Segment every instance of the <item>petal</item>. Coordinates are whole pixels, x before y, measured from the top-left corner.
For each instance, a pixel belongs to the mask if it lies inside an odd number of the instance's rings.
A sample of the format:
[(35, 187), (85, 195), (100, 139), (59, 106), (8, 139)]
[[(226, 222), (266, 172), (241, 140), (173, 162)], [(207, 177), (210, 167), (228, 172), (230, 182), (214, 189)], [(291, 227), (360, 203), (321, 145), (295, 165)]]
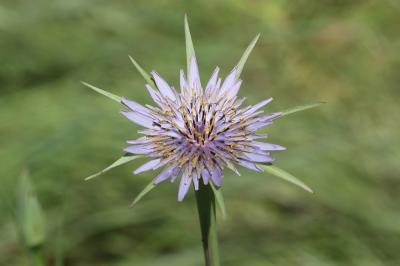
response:
[(262, 117), (260, 117), (260, 121), (265, 121), (272, 120), (282, 115), (282, 112), (274, 112), (276, 113), (272, 113)]
[(201, 173), (201, 174), (203, 181), (204, 185), (207, 185), (209, 181), (210, 177), (210, 174), (207, 169), (203, 169)]
[(144, 127), (150, 128), (154, 128), (153, 123), (153, 119), (143, 115), (136, 112), (125, 111), (121, 111), (122, 116), (123, 115), (133, 122)]
[(206, 92), (210, 92), (214, 90), (216, 86), (217, 80), (218, 79), (219, 67), (216, 67), (210, 79), (207, 84), (206, 88)]
[(183, 91), (187, 89), (188, 86), (187, 83), (184, 72), (181, 68), (180, 73), (180, 87), (182, 94), (183, 92)]
[(253, 106), (243, 114), (247, 115), (251, 114), (253, 113), (273, 100), (271, 99), (273, 98), (268, 98), (270, 99), (267, 99)]
[(154, 184), (158, 184), (166, 180), (171, 177), (172, 174), (175, 167), (171, 166), (162, 170), (160, 174), (155, 178), (153, 182)]
[(243, 160), (239, 160), (237, 163), (242, 166), (251, 170), (253, 170), (258, 172), (262, 172), (262, 169), (260, 168), (254, 163), (247, 161)]
[(193, 181), (194, 189), (197, 191), (199, 188), (199, 180), (197, 176), (198, 175), (194, 175), (192, 179)]
[(126, 99), (127, 98), (122, 98), (121, 102), (126, 106), (132, 110), (133, 111), (143, 111), (148, 112), (148, 109), (142, 105), (134, 101)]
[(228, 93), (228, 97), (231, 98), (235, 97), (237, 94), (239, 90), (242, 83), (242, 80), (239, 80), (238, 82), (229, 89), (227, 93)]
[(236, 71), (237, 71), (236, 67), (231, 70), (231, 71), (225, 79), (221, 87), (220, 94), (220, 95), (226, 92), (235, 84), (236, 80)]
[(201, 86), (199, 72), (197, 63), (196, 58), (195, 56), (192, 56), (190, 61), (188, 77), (188, 84), (190, 88), (201, 88)]
[(262, 154), (248, 153), (243, 153), (242, 157), (243, 156), (250, 161), (258, 163), (265, 163), (272, 162), (274, 160), (271, 156)]
[(173, 183), (176, 179), (176, 177), (180, 174), (181, 170), (181, 168), (179, 167), (175, 167), (172, 173), (171, 178), (171, 183)]
[(145, 85), (147, 89), (148, 90), (150, 95), (155, 103), (156, 103), (160, 106), (162, 105), (160, 95), (149, 85), (147, 84)]
[(166, 81), (162, 78), (161, 77), (157, 72), (154, 71), (151, 73), (155, 82), (157, 87), (163, 96), (167, 97), (174, 101), (176, 99), (173, 91)]
[(189, 190), (191, 184), (192, 178), (184, 173), (181, 179), (180, 186), (179, 184), (178, 201), (180, 202), (182, 201)]
[(134, 146), (129, 146), (123, 150), (126, 152), (128, 152), (134, 154), (147, 154), (152, 152), (153, 151), (152, 147), (140, 145), (132, 145)]
[(251, 143), (256, 146), (262, 150), (270, 151), (275, 150), (286, 150), (286, 148), (282, 146), (274, 144), (266, 143), (262, 142), (258, 142), (254, 141), (256, 142)]
[(258, 130), (258, 129), (272, 124), (272, 122), (270, 121), (268, 122), (254, 122), (246, 127), (247, 130), (250, 131), (254, 131)]
[(149, 161), (138, 168), (134, 171), (134, 173), (135, 175), (152, 169), (152, 168), (160, 162), (160, 159), (157, 159)]
[(149, 142), (147, 138), (146, 137), (142, 137), (140, 138), (135, 140), (129, 141), (126, 142), (129, 144), (147, 144)]
[(210, 171), (211, 173), (211, 178), (214, 184), (219, 187), (221, 186), (223, 175), (222, 177), (222, 172), (216, 167), (215, 167)]

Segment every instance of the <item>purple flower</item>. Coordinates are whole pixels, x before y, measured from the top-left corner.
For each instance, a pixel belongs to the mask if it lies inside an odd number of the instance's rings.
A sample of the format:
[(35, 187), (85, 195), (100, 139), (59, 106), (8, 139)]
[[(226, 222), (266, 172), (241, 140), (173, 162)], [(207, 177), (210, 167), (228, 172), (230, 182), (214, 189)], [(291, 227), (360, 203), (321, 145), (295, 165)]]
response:
[(133, 172), (136, 174), (163, 167), (162, 171), (154, 180), (155, 185), (167, 180), (173, 181), (180, 177), (178, 201), (182, 201), (193, 183), (195, 191), (199, 189), (199, 182), (206, 184), (211, 183), (218, 187), (222, 185), (224, 167), (228, 168), (240, 175), (235, 165), (239, 165), (252, 170), (259, 171), (263, 170), (256, 164), (273, 162), (270, 151), (285, 150), (283, 146), (257, 141), (267, 136), (260, 134), (256, 134), (257, 130), (271, 124), (275, 118), (279, 117), (282, 113), (265, 114), (261, 108), (271, 102), (272, 98), (266, 99), (253, 106), (242, 107), (245, 98), (238, 98), (237, 94), (242, 83), (238, 76), (238, 70), (236, 66), (223, 81), (218, 75), (219, 71), (217, 66), (205, 87), (201, 85), (198, 67), (194, 54), (190, 59), (187, 76), (180, 70), (180, 93), (166, 82), (157, 72), (153, 71), (150, 75), (155, 84), (145, 84), (156, 106), (148, 105), (144, 106), (131, 100), (122, 99), (122, 103), (128, 108), (120, 112), (133, 122), (145, 128), (138, 133), (145, 135), (137, 140), (128, 141), (129, 146), (124, 149), (127, 153), (143, 155), (151, 159)]

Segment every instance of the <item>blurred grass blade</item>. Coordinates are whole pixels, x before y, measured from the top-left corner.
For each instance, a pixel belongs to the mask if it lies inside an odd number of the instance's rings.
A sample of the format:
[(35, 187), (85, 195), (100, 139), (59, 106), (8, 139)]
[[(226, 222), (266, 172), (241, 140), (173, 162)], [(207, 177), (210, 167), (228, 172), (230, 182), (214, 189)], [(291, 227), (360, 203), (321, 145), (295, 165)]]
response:
[(190, 63), (192, 56), (195, 56), (195, 52), (192, 40), (188, 22), (187, 15), (185, 14), (184, 22), (185, 34), (186, 53), (187, 61), (187, 73), (189, 73), (189, 69)]
[(24, 172), (19, 179), (17, 190), (17, 219), (18, 227), (21, 233), (21, 235), (25, 244), (30, 250), (36, 249), (44, 244), (45, 238), (45, 221), (44, 214), (36, 195), (28, 174), (27, 172)]
[(156, 86), (153, 80), (149, 74), (130, 56), (129, 57), (130, 59), (133, 64), (137, 70), (148, 84), (154, 88), (156, 88)]
[(304, 105), (298, 106), (282, 111), (282, 116), (288, 115), (293, 113), (305, 110), (319, 106), (323, 104), (325, 104), (325, 102), (317, 102), (319, 103), (315, 103)]
[(135, 155), (125, 155), (121, 157), (113, 163), (104, 169), (92, 175), (85, 178), (85, 181), (92, 179), (112, 169), (128, 162), (140, 157), (141, 156)]
[(211, 187), (215, 197), (216, 201), (221, 212), (223, 220), (224, 219), (226, 219), (226, 210), (223, 196), (221, 188), (217, 188), (210, 182)]
[(156, 185), (155, 183), (154, 185), (153, 179), (138, 195), (134, 200), (130, 206), (130, 207), (134, 207), (134, 205), (135, 205), (148, 193), (157, 186)]
[(236, 67), (237, 67), (236, 77), (238, 80), (240, 76), (246, 62), (250, 54), (258, 40), (260, 36), (260, 34), (258, 34), (252, 41), (246, 49), (239, 61)]
[(90, 84), (83, 81), (81, 81), (82, 84), (99, 93), (111, 99), (120, 103), (122, 99), (122, 97), (116, 95), (101, 89), (94, 86)]
[(272, 165), (259, 165), (264, 171), (268, 173), (283, 179), (296, 185), (311, 193), (313, 193), (312, 189), (300, 180), (291, 174), (282, 169), (279, 168), (279, 167)]

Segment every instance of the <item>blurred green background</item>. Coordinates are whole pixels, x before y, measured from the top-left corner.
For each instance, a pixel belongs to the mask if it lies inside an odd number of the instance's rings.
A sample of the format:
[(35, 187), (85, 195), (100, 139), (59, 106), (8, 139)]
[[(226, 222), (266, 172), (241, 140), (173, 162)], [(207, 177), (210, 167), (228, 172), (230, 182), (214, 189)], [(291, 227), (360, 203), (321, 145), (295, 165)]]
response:
[(188, 13), (193, 38), (204, 84), (217, 64), (224, 75), (228, 73), (253, 37), (261, 31), (261, 38), (245, 67), (240, 95), (248, 97), (247, 104), (253, 104), (263, 98), (274, 97), (274, 102), (267, 107), (270, 112), (316, 101), (328, 101), (326, 105), (282, 119), (267, 129), (270, 141), (288, 147), (287, 151), (276, 154), (276, 164), (301, 178), (315, 190), (314, 196), (274, 177), (243, 170), (241, 178), (226, 170), (224, 190), (228, 219), (219, 221), (222, 264), (231, 266), (292, 265), (358, 265), (363, 266), (400, 265), (400, 182), (399, 175), (400, 141), (399, 137), (400, 105), (400, 2), (395, 0), (357, 1), (332, 0), (296, 1), (168, 1), (0, 0), (0, 265), (28, 265), (29, 258), (20, 243), (15, 225), (15, 199), (17, 178), (24, 168), (28, 168), (47, 219), (46, 255), (51, 266), (58, 255), (63, 254), (65, 265), (172, 265), (181, 266), (204, 265), (193, 191), (181, 205), (176, 202), (177, 184), (165, 183), (149, 194), (133, 209), (128, 208), (131, 201), (154, 176), (154, 172), (133, 176), (131, 172), (145, 160), (138, 160), (111, 171), (95, 180), (84, 182), (83, 178), (105, 167), (121, 155), (126, 140), (136, 138), (138, 128), (119, 114), (119, 105), (79, 84), (80, 79), (142, 103), (150, 102), (143, 81), (128, 59), (129, 53), (148, 70), (156, 69), (173, 84), (177, 85), (179, 68), (185, 68), (185, 53), (183, 23), (184, 12)]

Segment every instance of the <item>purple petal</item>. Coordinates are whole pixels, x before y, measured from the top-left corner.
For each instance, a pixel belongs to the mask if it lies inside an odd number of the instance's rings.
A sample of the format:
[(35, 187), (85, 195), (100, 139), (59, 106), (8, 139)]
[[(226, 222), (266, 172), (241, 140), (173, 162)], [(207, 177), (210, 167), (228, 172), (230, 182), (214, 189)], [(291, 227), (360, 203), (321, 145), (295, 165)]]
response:
[(184, 173), (181, 179), (180, 186), (179, 184), (178, 201), (180, 202), (182, 201), (189, 190), (192, 180), (192, 178)]
[(142, 137), (140, 138), (135, 140), (129, 141), (126, 142), (129, 144), (147, 144), (148, 142), (147, 138), (146, 137)]
[(153, 119), (150, 118), (136, 112), (122, 111), (121, 112), (122, 116), (123, 115), (133, 122), (139, 125), (149, 128), (153, 128)]
[(243, 156), (250, 161), (258, 163), (263, 163), (272, 162), (274, 160), (271, 156), (262, 154), (248, 153), (244, 153)]
[(197, 176), (198, 175), (195, 175), (192, 177), (194, 188), (196, 191), (199, 189), (199, 180)]
[(207, 84), (206, 88), (206, 92), (210, 92), (215, 89), (218, 77), (219, 69), (219, 67), (216, 67), (210, 79)]
[(157, 72), (154, 71), (151, 73), (158, 89), (159, 89), (162, 95), (167, 97), (174, 101), (176, 99), (173, 91), (166, 81), (162, 78), (160, 76)]
[(276, 150), (286, 150), (286, 148), (282, 146), (274, 144), (259, 142), (253, 142), (253, 146), (254, 145), (258, 147), (263, 150), (269, 151)]
[(166, 180), (171, 177), (172, 173), (173, 175), (174, 169), (176, 167), (169, 166), (171, 167), (167, 167), (161, 171), (161, 173), (155, 178), (153, 182), (154, 184), (158, 184)]
[(277, 113), (272, 113), (262, 117), (260, 117), (260, 121), (265, 121), (272, 120), (282, 115), (282, 112), (275, 112)]
[(233, 85), (229, 90), (228, 88), (228, 97), (231, 98), (237, 95), (238, 92), (242, 83), (242, 80), (239, 80), (238, 82)]
[(145, 85), (147, 89), (148, 90), (150, 95), (154, 102), (158, 104), (160, 106), (162, 105), (160, 95), (149, 85), (147, 84)]
[(134, 101), (123, 98), (121, 102), (133, 111), (149, 112), (148, 111), (148, 109), (142, 105)]
[(180, 84), (181, 92), (183, 92), (186, 88), (187, 90), (188, 84), (187, 86), (187, 81), (186, 81), (184, 72), (181, 68), (180, 73)]
[(160, 162), (160, 159), (154, 159), (156, 160), (152, 160), (144, 164), (138, 168), (134, 171), (134, 174), (137, 174), (150, 170)]
[(262, 172), (262, 169), (260, 168), (254, 163), (247, 161), (243, 160), (239, 160), (237, 163), (242, 166), (251, 170), (253, 170), (258, 172)]
[(264, 106), (273, 100), (271, 99), (273, 98), (268, 98), (270, 99), (267, 99), (253, 106), (248, 110), (244, 113), (247, 115), (251, 114), (258, 110), (260, 108)]
[(213, 182), (216, 186), (220, 187), (222, 182), (222, 178), (223, 178), (221, 170), (220, 171), (217, 167), (213, 167), (215, 168), (212, 168), (210, 172), (211, 172), (211, 178)]
[(235, 84), (236, 80), (236, 74), (237, 70), (236, 67), (232, 69), (232, 71), (228, 75), (224, 81), (221, 87), (221, 91), (220, 95), (221, 95), (226, 92)]
[(258, 129), (272, 124), (271, 120), (266, 122), (254, 122), (248, 126), (247, 127), (246, 129), (249, 131), (254, 131), (258, 130)]
[(207, 185), (209, 181), (210, 177), (210, 174), (207, 169), (203, 169), (201, 173), (201, 174), (203, 181), (204, 185)]
[(188, 79), (189, 87), (194, 88), (201, 88), (199, 72), (197, 62), (195, 56), (192, 56), (190, 62), (189, 68)]
[(147, 154), (152, 152), (152, 148), (147, 146), (139, 145), (132, 145), (134, 146), (130, 146), (124, 149), (124, 151), (129, 153), (136, 154)]

